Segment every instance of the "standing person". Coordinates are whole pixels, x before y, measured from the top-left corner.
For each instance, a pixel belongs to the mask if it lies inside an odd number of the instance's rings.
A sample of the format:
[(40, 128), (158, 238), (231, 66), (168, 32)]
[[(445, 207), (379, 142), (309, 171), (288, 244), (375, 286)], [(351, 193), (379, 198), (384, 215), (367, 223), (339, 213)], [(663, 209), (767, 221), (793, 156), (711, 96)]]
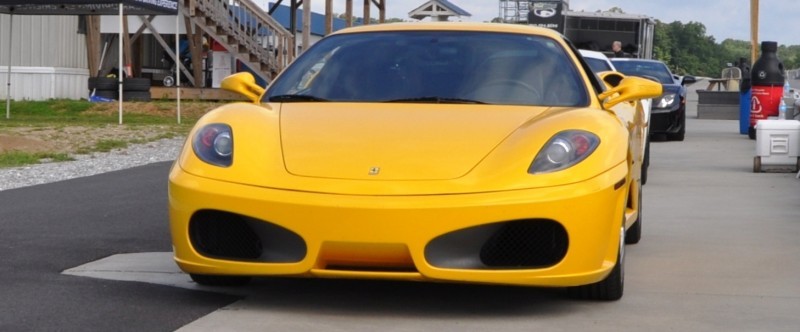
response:
[(622, 50), (622, 43), (619, 41), (614, 41), (612, 44), (612, 50), (614, 54), (614, 57), (619, 58), (627, 58), (631, 56)]

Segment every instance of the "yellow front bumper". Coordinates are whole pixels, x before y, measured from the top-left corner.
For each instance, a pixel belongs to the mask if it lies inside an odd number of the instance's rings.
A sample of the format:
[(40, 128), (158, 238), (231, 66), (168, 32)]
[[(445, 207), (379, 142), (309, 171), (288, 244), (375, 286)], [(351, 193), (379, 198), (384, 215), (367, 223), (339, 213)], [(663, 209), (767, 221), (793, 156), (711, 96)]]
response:
[[(627, 179), (627, 167), (623, 164), (587, 181), (567, 185), (524, 190), (451, 195), (399, 196), (367, 196), (324, 194), (273, 189), (212, 180), (186, 173), (177, 164), (171, 172), (169, 183), (170, 224), (176, 263), (186, 272), (200, 274), (265, 276), (269, 275), (450, 281), (541, 286), (575, 286), (600, 281), (610, 272), (616, 261), (619, 244), (619, 232), (625, 211), (628, 186), (619, 183)], [(472, 269), (437, 267), (426, 259), (426, 246), (437, 237), (456, 231), (487, 224), (528, 219), (545, 219), (555, 221), (567, 231), (568, 245), (563, 259), (553, 265), (541, 268), (497, 268)], [(227, 212), (265, 221), (296, 233), (306, 245), (305, 255), (297, 261), (278, 263), (222, 259), (203, 256), (192, 244), (189, 234), (190, 219), (196, 212), (209, 210)], [(365, 265), (412, 267), (399, 269), (339, 269), (337, 265)]]

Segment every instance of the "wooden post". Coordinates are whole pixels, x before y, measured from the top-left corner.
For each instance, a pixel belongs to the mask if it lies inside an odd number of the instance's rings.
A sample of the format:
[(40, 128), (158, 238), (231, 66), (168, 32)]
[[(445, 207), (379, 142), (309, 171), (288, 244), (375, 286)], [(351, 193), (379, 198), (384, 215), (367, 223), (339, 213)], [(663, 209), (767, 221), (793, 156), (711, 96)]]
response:
[(370, 23), (370, 15), (371, 1), (369, 0), (364, 0), (363, 7), (363, 25), (369, 25)]
[(751, 14), (750, 18), (751, 22), (751, 65), (755, 63), (759, 54), (759, 40), (758, 36), (759, 24), (759, 0), (751, 0), (750, 3)]
[(184, 17), (185, 28), (192, 58), (192, 71), (194, 79), (195, 87), (204, 87), (203, 72), (203, 55), (202, 34), (202, 30), (194, 27), (189, 17)]
[(346, 27), (350, 27), (352, 26), (353, 18), (353, 0), (346, 0), (346, 8), (345, 12), (346, 20)]
[(100, 59), (101, 47), (100, 43), (99, 16), (91, 15), (87, 15), (85, 20), (86, 24), (86, 35), (87, 57), (88, 68), (90, 77), (94, 77), (98, 75), (98, 69), (102, 64), (99, 63)]
[(325, 13), (325, 34), (327, 35), (333, 32), (333, 11), (332, 0), (326, 0)]
[(374, 4), (375, 3), (379, 10), (379, 22), (381, 23), (385, 23), (386, 21), (386, 0), (373, 0)]
[(311, 0), (303, 0), (303, 17), (302, 48), (303, 52), (308, 49), (310, 45), (311, 15)]

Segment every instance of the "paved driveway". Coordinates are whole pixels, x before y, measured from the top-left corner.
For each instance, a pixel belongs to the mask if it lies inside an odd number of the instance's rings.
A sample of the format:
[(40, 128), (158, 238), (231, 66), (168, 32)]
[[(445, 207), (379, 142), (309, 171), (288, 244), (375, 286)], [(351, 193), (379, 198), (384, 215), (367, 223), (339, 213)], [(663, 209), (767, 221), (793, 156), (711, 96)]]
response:
[[(250, 286), (236, 289), (198, 288), (172, 265), (166, 218), (166, 175), (169, 164), (163, 163), (81, 179), (0, 192), (0, 323), (0, 331), (36, 330), (191, 331), (254, 330), (285, 331), (507, 331), (536, 330), (559, 331), (796, 331), (800, 323), (800, 281), (800, 181), (791, 172), (751, 173), (755, 142), (738, 133), (737, 120), (699, 120), (690, 112), (685, 142), (653, 142), (649, 180), (644, 189), (644, 225), (642, 242), (627, 248), (626, 294), (621, 301), (609, 303), (574, 301), (563, 297), (559, 290), (421, 283), (341, 280), (259, 279)], [(73, 275), (60, 273), (70, 268)]]

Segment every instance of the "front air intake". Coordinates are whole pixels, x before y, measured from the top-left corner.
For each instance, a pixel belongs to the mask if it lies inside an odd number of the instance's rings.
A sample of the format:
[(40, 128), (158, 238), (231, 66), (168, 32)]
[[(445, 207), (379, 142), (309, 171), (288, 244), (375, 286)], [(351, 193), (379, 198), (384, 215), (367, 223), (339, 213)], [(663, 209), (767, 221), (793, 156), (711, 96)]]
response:
[(440, 236), (432, 240), (425, 248), (425, 258), (431, 265), (441, 268), (490, 270), (528, 269), (545, 268), (558, 264), (566, 255), (569, 243), (567, 233), (564, 227), (556, 221), (545, 219), (526, 219), (487, 224), (454, 231)]
[(202, 255), (213, 258), (237, 261), (252, 261), (268, 263), (292, 263), (301, 261), (307, 255), (307, 247), (304, 240), (296, 233), (275, 223), (229, 212), (213, 210), (202, 210), (194, 214), (189, 223), (189, 235), (192, 246)]
[(553, 222), (533, 222), (524, 220), (506, 223), (489, 238), (481, 248), (480, 259), (486, 266), (502, 268), (525, 267), (544, 267), (553, 265), (558, 262), (566, 255), (567, 247), (567, 237), (566, 232), (560, 224)]
[(201, 254), (211, 257), (241, 260), (254, 260), (260, 257), (262, 253), (262, 243), (257, 235), (244, 219), (236, 215), (215, 211), (201, 211), (194, 215), (189, 226), (189, 231), (192, 244)]

